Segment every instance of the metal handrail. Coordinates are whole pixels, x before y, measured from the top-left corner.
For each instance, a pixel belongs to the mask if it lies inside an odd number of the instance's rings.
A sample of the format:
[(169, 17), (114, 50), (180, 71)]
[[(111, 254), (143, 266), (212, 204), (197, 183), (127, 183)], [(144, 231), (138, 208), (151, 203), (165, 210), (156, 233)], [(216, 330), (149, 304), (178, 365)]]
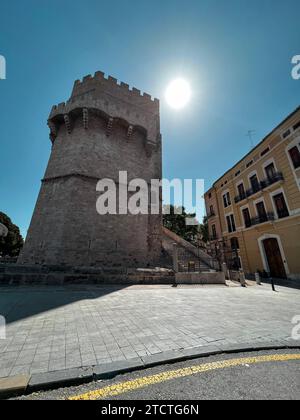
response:
[(277, 182), (285, 180), (282, 172), (276, 172), (276, 173), (259, 182), (256, 187), (252, 188), (246, 190), (244, 194), (240, 194), (235, 197), (235, 203), (239, 203), (239, 202), (244, 200), (260, 191)]

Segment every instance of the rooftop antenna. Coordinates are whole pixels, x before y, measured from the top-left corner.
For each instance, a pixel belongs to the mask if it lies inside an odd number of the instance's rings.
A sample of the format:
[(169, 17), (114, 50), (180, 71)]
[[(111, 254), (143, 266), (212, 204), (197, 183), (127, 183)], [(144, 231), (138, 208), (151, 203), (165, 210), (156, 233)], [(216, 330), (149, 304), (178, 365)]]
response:
[(254, 147), (254, 143), (253, 136), (256, 132), (255, 130), (248, 130), (247, 134), (245, 135), (248, 137), (249, 137), (251, 144), (251, 149), (255, 148)]

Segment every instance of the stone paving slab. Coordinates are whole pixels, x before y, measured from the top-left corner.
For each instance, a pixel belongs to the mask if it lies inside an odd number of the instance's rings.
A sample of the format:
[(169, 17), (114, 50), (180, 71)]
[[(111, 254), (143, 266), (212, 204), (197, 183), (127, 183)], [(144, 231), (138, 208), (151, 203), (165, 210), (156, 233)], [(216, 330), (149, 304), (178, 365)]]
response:
[(95, 287), (74, 286), (62, 287), (0, 287), (0, 314), (7, 319), (7, 336), (5, 340), (0, 340), (0, 378), (24, 374), (31, 375), (62, 371), (108, 364), (140, 361), (163, 360), (169, 355), (194, 353), (196, 349), (211, 347), (215, 349), (238, 348), (245, 343), (271, 343), (287, 343), (296, 344), (290, 337), (294, 326), (291, 321), (295, 315), (300, 315), (300, 290), (279, 288), (277, 293), (272, 292), (269, 285), (244, 288), (230, 288), (214, 286), (203, 287), (189, 286), (174, 288), (167, 286)]
[(207, 357), (219, 354), (229, 354), (236, 353), (243, 354), (250, 351), (255, 353), (262, 350), (282, 350), (286, 351), (291, 348), (300, 350), (300, 340), (295, 340), (292, 347), (289, 339), (281, 342), (264, 342), (255, 343), (255, 342), (238, 345), (229, 345), (224, 347), (210, 346), (195, 347), (190, 349), (184, 349), (180, 351), (175, 350), (141, 358), (132, 359), (120, 362), (113, 362), (101, 365), (69, 369), (39, 374), (27, 375), (23, 379), (19, 377), (11, 377), (0, 379), (0, 398), (7, 398), (34, 392), (57, 389), (57, 388), (68, 387), (99, 380), (111, 379), (120, 374), (123, 374), (160, 365), (170, 364), (202, 357)]

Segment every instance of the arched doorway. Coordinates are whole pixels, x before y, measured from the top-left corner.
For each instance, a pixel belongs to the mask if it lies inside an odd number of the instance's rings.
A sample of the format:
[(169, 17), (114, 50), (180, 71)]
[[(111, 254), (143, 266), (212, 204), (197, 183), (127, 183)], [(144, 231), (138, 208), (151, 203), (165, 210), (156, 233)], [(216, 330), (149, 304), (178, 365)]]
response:
[(275, 278), (287, 278), (287, 274), (285, 268), (285, 262), (283, 258), (277, 238), (267, 238), (262, 241), (263, 246), (265, 255), (269, 270), (271, 276)]

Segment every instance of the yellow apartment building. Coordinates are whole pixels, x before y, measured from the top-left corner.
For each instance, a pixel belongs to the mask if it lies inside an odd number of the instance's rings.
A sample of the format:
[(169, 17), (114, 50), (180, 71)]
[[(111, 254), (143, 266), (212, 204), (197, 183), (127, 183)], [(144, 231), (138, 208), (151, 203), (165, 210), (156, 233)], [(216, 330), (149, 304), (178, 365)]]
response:
[(242, 268), (249, 277), (258, 271), (268, 273), (273, 277), (300, 280), (300, 107), (299, 107), (282, 122), (253, 149), (232, 168), (227, 171), (205, 194), (205, 200), (208, 219), (210, 239), (210, 246), (219, 249), (231, 249), (236, 256), (235, 261), (235, 268)]

